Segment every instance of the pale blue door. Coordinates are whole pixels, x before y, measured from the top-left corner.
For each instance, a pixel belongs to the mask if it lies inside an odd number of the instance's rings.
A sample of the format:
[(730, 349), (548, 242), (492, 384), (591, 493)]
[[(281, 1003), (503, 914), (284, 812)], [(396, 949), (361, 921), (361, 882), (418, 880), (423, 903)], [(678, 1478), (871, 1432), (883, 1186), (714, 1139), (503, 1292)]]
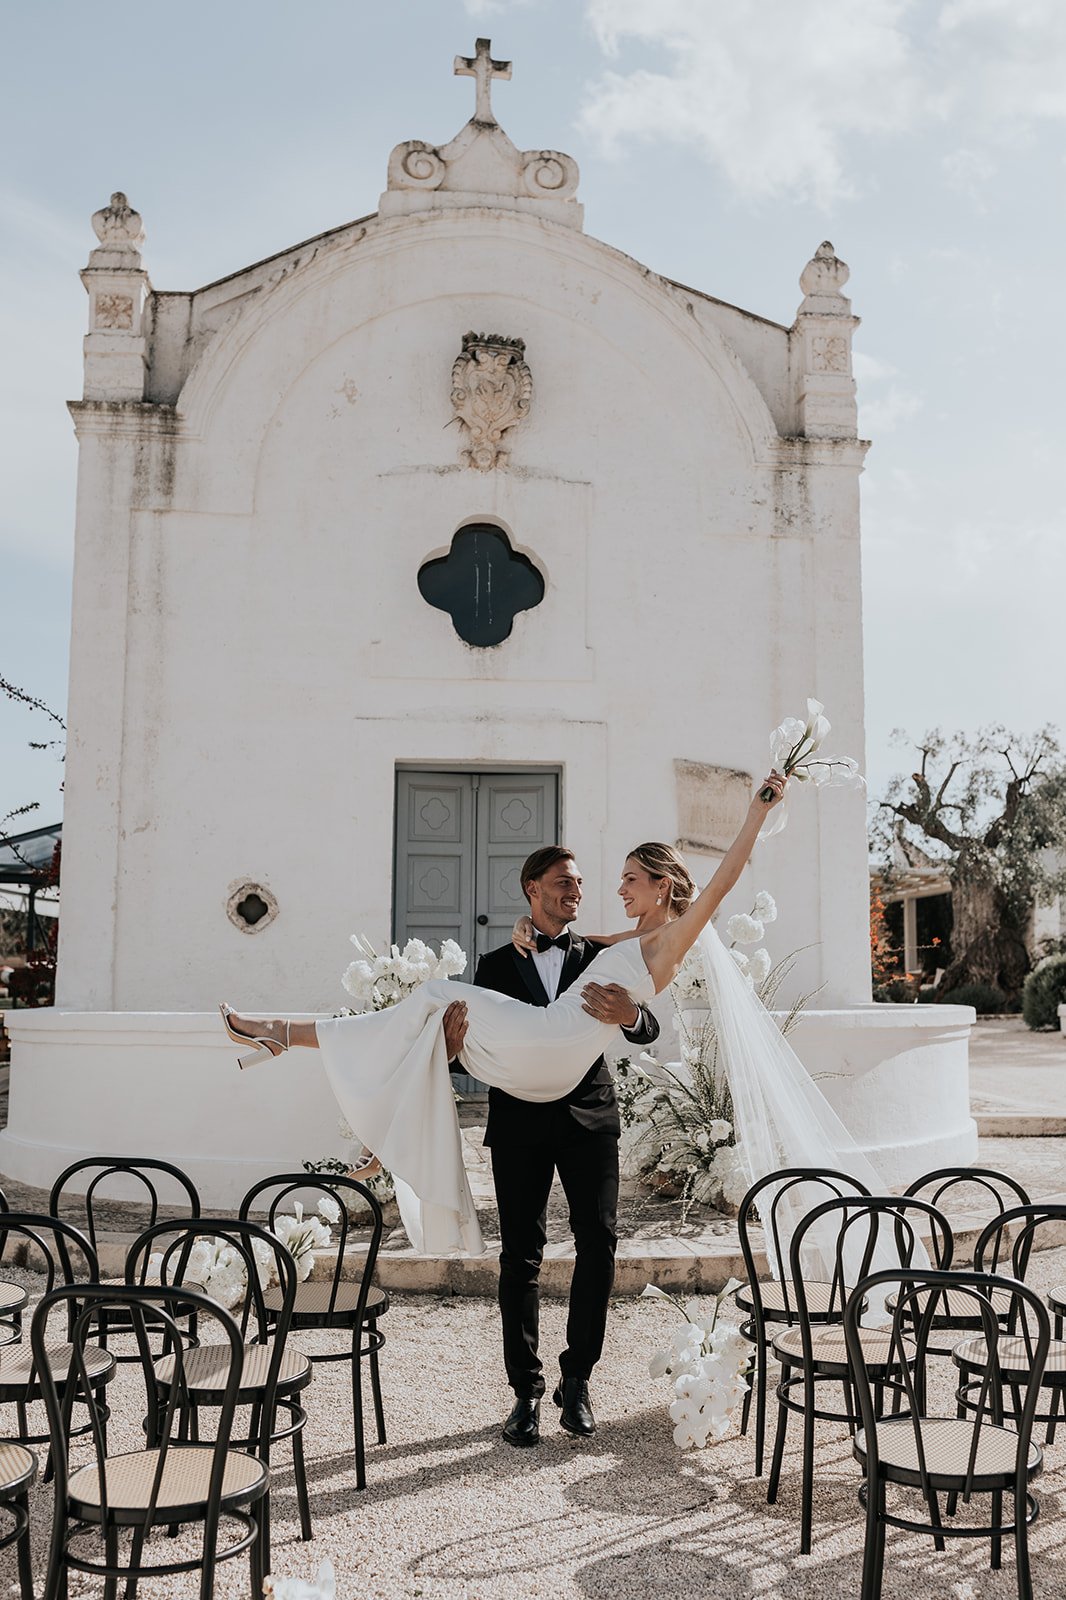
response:
[[(472, 979), (479, 956), (508, 941), (515, 917), (528, 908), (519, 883), (522, 863), (538, 847), (559, 841), (559, 774), (552, 772), (449, 772), (401, 770), (397, 774), (396, 831), (394, 883), (394, 940), (401, 945), (412, 936), (438, 947), (443, 938), (454, 938), (469, 955), (466, 979)], [(460, 1092), (478, 1092), (483, 1086), (461, 1075), (454, 1080)]]

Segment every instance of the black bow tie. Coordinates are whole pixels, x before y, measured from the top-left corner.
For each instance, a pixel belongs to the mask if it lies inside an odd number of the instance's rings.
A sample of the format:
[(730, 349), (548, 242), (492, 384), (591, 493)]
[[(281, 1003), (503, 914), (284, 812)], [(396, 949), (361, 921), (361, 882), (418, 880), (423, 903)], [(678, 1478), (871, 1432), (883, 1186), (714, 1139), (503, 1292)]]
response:
[(566, 952), (570, 947), (571, 941), (569, 934), (565, 932), (555, 937), (537, 932), (536, 937), (537, 949), (538, 953), (543, 953), (554, 946)]

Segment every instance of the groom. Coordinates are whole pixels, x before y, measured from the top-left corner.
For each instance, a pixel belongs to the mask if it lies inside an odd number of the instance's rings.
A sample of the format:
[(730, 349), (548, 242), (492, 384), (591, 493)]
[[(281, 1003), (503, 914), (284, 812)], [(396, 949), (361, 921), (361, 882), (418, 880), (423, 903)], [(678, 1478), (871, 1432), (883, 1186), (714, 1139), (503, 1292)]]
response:
[[(619, 1173), (618, 1150), (620, 1124), (613, 1082), (602, 1055), (572, 1092), (560, 1100), (532, 1103), (490, 1087), (485, 1145), (490, 1147), (501, 1234), (499, 1293), (506, 1375), (517, 1399), (502, 1429), (505, 1440), (520, 1447), (539, 1443), (539, 1403), (546, 1387), (538, 1352), (540, 1267), (546, 1240), (546, 1209), (554, 1175), (557, 1171), (569, 1206), (576, 1256), (570, 1292), (566, 1348), (560, 1356), (561, 1380), (552, 1398), (561, 1408), (561, 1427), (574, 1436), (591, 1436), (596, 1426), (588, 1395), (588, 1378), (601, 1353), (614, 1270)], [(603, 946), (566, 931), (578, 914), (583, 882), (572, 852), (557, 844), (536, 851), (526, 860), (520, 877), (537, 937), (537, 952), (525, 956), (510, 943), (482, 956), (475, 971), (475, 984), (542, 1007), (573, 985)], [(657, 1020), (620, 986), (589, 983), (582, 990), (583, 1009), (600, 1021), (619, 1026), (634, 1045), (647, 1046), (659, 1035)], [(457, 1054), (466, 1032), (466, 1006), (459, 1001), (448, 1008), (443, 1021), (449, 1060)]]

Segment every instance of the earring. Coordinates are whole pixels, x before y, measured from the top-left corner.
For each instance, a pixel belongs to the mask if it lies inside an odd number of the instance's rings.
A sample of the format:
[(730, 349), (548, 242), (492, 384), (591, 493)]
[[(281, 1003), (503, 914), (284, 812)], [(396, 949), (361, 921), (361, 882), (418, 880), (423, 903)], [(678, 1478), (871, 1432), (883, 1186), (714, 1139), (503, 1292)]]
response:
[(657, 896), (656, 905), (658, 906), (662, 906), (662, 895), (661, 893)]

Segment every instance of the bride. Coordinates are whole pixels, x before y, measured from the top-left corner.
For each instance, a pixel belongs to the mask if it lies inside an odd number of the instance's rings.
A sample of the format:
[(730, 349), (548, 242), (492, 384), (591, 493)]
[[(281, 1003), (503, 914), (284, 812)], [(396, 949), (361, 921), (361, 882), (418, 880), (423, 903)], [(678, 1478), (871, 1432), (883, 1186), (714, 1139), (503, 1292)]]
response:
[[(522, 1100), (551, 1101), (568, 1095), (612, 1041), (614, 1029), (585, 1010), (580, 989), (571, 988), (546, 1007), (534, 1007), (496, 992), (446, 980), (430, 980), (397, 1005), (382, 1011), (313, 1022), (250, 1019), (222, 1007), (229, 1036), (254, 1048), (239, 1059), (242, 1066), (296, 1047), (319, 1049), (333, 1091), (350, 1126), (393, 1176), (400, 1213), (412, 1245), (418, 1253), (483, 1252), (483, 1245), (465, 1172), (442, 1023), (447, 1006), (460, 999), (467, 1007), (468, 1025), (460, 1059), (469, 1074)], [(753, 1178), (789, 1165), (842, 1166), (876, 1193), (883, 1185), (827, 1104), (709, 925), (713, 915), (741, 876), (767, 815), (784, 797), (787, 780), (773, 771), (757, 789), (742, 826), (704, 890), (673, 919), (641, 918), (634, 934), (623, 935), (596, 956), (583, 975), (587, 984), (621, 984), (638, 1003), (666, 990), (697, 943), (734, 1103), (737, 1140)]]

